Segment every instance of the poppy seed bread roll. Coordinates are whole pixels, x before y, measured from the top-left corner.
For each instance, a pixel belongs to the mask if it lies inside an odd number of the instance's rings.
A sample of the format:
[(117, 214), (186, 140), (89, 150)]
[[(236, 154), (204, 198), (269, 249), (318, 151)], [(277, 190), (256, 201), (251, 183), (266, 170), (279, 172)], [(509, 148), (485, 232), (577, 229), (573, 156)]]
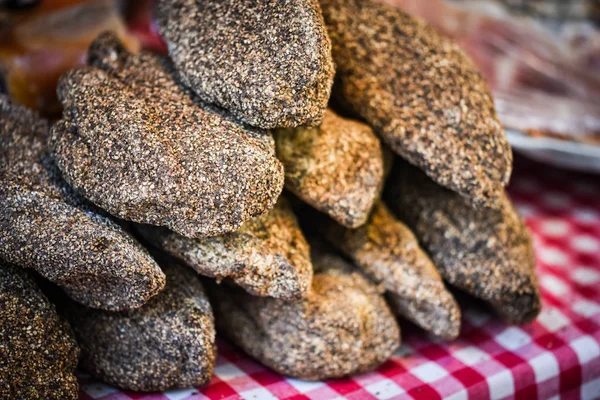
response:
[(13, 103), (5, 95), (0, 98), (0, 259), (21, 267), (34, 269), (44, 277), (62, 288), (70, 297), (87, 306), (115, 311), (139, 307), (164, 287), (165, 276), (148, 252), (126, 231), (102, 212), (79, 196), (64, 181), (47, 149), (48, 131), (48, 122), (26, 108)]
[(31, 276), (19, 268), (0, 262), (0, 339), (0, 399), (53, 400), (76, 400), (78, 396), (78, 383), (74, 373), (77, 366), (79, 351), (73, 332), (69, 326), (56, 312), (54, 305), (50, 303)]
[(397, 168), (386, 189), (386, 200), (391, 209), (412, 228), (421, 243), (446, 281), (468, 293), (487, 302), (509, 323), (523, 324), (534, 320), (540, 312), (541, 302), (535, 271), (535, 256), (530, 234), (505, 193), (501, 195), (500, 209), (474, 208), (464, 198), (436, 184), (419, 171), (405, 164)]
[(187, 238), (162, 228), (155, 228), (148, 226), (138, 226), (138, 232), (151, 244), (179, 259), (199, 274), (220, 280), (226, 278), (251, 294), (258, 296), (267, 296), (285, 299), (298, 299), (305, 296), (310, 286), (313, 272), (310, 257), (309, 248), (293, 211), (284, 197), (280, 197), (275, 207), (266, 214), (248, 221), (238, 231), (220, 236), (201, 239)]
[(332, 53), (337, 69), (334, 97), (371, 126), (394, 152), (424, 171), (437, 183), (459, 193), (477, 206), (493, 206), (499, 204), (503, 189), (508, 182), (512, 168), (512, 152), (496, 114), (491, 94), (482, 76), (457, 44), (437, 33), (433, 28), (398, 9), (370, 0), (320, 0), (332, 47)]
[(213, 287), (210, 293), (214, 304), (218, 329), (247, 353), (270, 368), (282, 374), (306, 380), (319, 380), (337, 378), (372, 370), (389, 358), (399, 345), (400, 334), (398, 325), (376, 286), (336, 255), (318, 252), (312, 256), (315, 273), (312, 287), (305, 299), (293, 302), (261, 297), (254, 297), (234, 288)]
[(169, 54), (185, 83), (204, 101), (227, 109), (238, 118), (251, 125), (263, 128), (292, 127), (303, 125), (318, 125), (322, 119), (330, 96), (334, 73), (334, 65), (331, 58), (331, 48), (317, 0), (264, 0), (260, 1), (240, 0), (161, 0), (157, 2), (156, 12), (159, 30), (168, 45)]
[(320, 211), (327, 214), (344, 226), (353, 228), (364, 224), (383, 186), (384, 178), (384, 154), (380, 143), (370, 127), (361, 122), (344, 118), (327, 109), (322, 125), (315, 127), (301, 127), (290, 129), (279, 129), (275, 131), (275, 137), (277, 156), (284, 166), (286, 188), (308, 204)]
[(88, 66), (71, 71), (62, 76), (57, 91), (63, 107), (63, 118), (53, 126), (50, 144), (59, 167), (68, 183), (90, 201), (121, 219), (167, 227), (185, 236), (192, 237), (214, 236), (237, 230), (245, 221), (263, 214), (273, 207), (283, 187), (283, 168), (276, 158), (273, 139), (268, 132), (246, 126), (221, 110), (204, 103), (183, 86), (168, 59), (149, 53), (134, 54), (127, 52), (112, 33), (104, 33), (93, 42), (88, 52)]
[(121, 312), (109, 312), (87, 308), (75, 303), (68, 304), (65, 311), (74, 329), (81, 348), (81, 366), (97, 378), (121, 389), (148, 392), (203, 385), (211, 379), (216, 355), (214, 321), (212, 311), (199, 278), (190, 270), (178, 265), (168, 258), (158, 257), (167, 277), (167, 283), (164, 290), (139, 309)]
[(460, 311), (452, 295), (446, 288), (439, 273), (427, 255), (420, 247), (416, 238), (409, 228), (395, 218), (381, 201), (376, 204), (366, 224), (356, 229), (347, 229), (331, 220), (323, 221), (323, 237), (349, 258), (376, 284), (381, 284), (385, 287), (387, 300), (391, 310), (396, 314), (408, 319), (435, 336), (448, 340), (453, 340), (458, 336), (460, 329)]

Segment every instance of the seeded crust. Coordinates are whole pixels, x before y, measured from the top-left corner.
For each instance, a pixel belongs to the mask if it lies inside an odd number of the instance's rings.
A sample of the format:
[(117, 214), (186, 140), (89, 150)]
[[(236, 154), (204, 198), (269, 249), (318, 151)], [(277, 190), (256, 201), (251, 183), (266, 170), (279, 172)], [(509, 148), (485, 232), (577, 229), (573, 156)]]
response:
[(512, 168), (512, 153), (496, 114), (491, 95), (484, 79), (473, 64), (455, 43), (438, 35), (433, 28), (397, 9), (368, 0), (320, 0), (332, 45), (332, 52), (338, 71), (334, 95), (370, 125), (395, 152), (424, 171), (439, 184), (459, 193), (477, 206), (498, 206), (504, 186), (508, 183)]
[(347, 229), (329, 219), (323, 221), (322, 229), (325, 238), (352, 261), (377, 285), (383, 284), (387, 292), (388, 303), (393, 312), (410, 320), (434, 335), (446, 340), (453, 340), (458, 336), (460, 329), (460, 311), (453, 297), (445, 287), (441, 277), (430, 259), (420, 247), (413, 233), (402, 223), (394, 218), (383, 202), (378, 201), (367, 223), (358, 229)]
[(330, 216), (343, 225), (351, 228), (360, 226), (366, 222), (370, 211), (379, 195), (384, 179), (384, 168), (383, 151), (379, 140), (368, 126), (362, 123), (340, 117), (331, 110), (327, 110), (322, 125), (315, 128), (304, 127), (276, 130), (275, 135), (277, 156), (284, 165), (286, 188), (308, 204)]
[(6, 96), (0, 96), (0, 259), (22, 267), (34, 269), (44, 277), (58, 285), (72, 298), (90, 307), (117, 310), (139, 307), (163, 288), (165, 281), (164, 274), (145, 249), (118, 225), (102, 214), (76, 194), (66, 185), (48, 153), (46, 143), (48, 135), (48, 123), (26, 108), (12, 103)]
[(475, 209), (461, 197), (437, 185), (414, 168), (406, 167), (390, 179), (386, 195), (387, 203), (413, 230), (443, 276), (449, 283), (488, 302), (507, 322), (519, 324), (530, 322), (536, 318), (541, 308), (541, 303), (535, 270), (535, 256), (528, 230), (516, 212), (508, 197), (503, 193), (500, 198), (500, 209), (487, 208)]
[(68, 305), (66, 311), (74, 329), (82, 351), (80, 366), (99, 379), (122, 389), (146, 392), (197, 386), (207, 383), (211, 378), (216, 355), (214, 320), (211, 308), (201, 283), (193, 271), (175, 264), (171, 260), (159, 259), (167, 277), (166, 289), (138, 310), (114, 313), (86, 308), (74, 303)]
[(0, 335), (0, 395), (0, 399), (55, 400), (76, 400), (78, 396), (78, 384), (74, 372), (77, 365), (79, 351), (73, 332), (66, 322), (57, 315), (55, 308), (48, 300), (31, 277), (24, 271), (16, 267), (0, 263)]
[(248, 124), (262, 128), (291, 127), (302, 125), (318, 125), (321, 121), (330, 96), (334, 73), (334, 66), (331, 56), (331, 47), (317, 0), (266, 0), (262, 1), (238, 0), (162, 0), (157, 2), (157, 19), (161, 35), (167, 42), (170, 55), (184, 82), (205, 101), (223, 107)]
[(200, 274), (218, 279), (230, 278), (233, 283), (242, 287), (249, 293), (258, 296), (267, 296), (285, 299), (299, 299), (306, 295), (312, 279), (312, 267), (310, 259), (309, 247), (298, 224), (296, 217), (285, 198), (281, 197), (273, 210), (260, 217), (247, 221), (239, 231), (221, 236), (202, 239), (187, 238), (165, 229), (141, 226), (137, 229), (143, 237), (158, 248), (180, 259)]
[(312, 253), (315, 272), (312, 287), (305, 299), (295, 302), (290, 302), (262, 297), (254, 297), (234, 288), (213, 288), (208, 292), (212, 297), (218, 329), (246, 352), (268, 367), (282, 374), (306, 380), (321, 380), (346, 376), (372, 370), (389, 358), (399, 345), (400, 332), (397, 324), (383, 298), (379, 295), (377, 287), (337, 256), (330, 254), (316, 254)]
[(244, 221), (263, 214), (273, 207), (283, 187), (283, 168), (275, 157), (274, 141), (267, 132), (241, 125), (221, 111), (203, 104), (179, 83), (168, 60), (148, 53), (135, 55), (127, 52), (113, 35), (107, 33), (98, 37), (89, 50), (89, 67), (74, 70), (61, 77), (57, 94), (64, 107), (63, 119), (52, 129), (51, 146), (56, 155), (58, 165), (68, 182), (87, 198), (113, 215), (135, 222), (166, 226), (186, 237), (213, 236), (237, 230)]

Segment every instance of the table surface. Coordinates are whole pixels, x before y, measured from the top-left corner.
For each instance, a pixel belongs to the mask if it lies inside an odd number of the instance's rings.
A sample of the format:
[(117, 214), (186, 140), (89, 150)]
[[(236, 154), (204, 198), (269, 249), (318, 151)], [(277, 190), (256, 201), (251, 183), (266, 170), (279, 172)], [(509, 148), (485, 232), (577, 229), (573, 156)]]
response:
[(517, 207), (533, 233), (538, 261), (537, 269), (543, 300), (543, 310), (535, 322), (525, 326), (506, 326), (493, 317), (485, 308), (470, 299), (460, 299), (463, 316), (462, 332), (459, 339), (449, 344), (431, 340), (415, 327), (402, 323), (403, 344), (394, 356), (374, 372), (346, 379), (324, 382), (307, 382), (285, 378), (263, 367), (226, 342), (218, 340), (219, 356), (211, 383), (202, 388), (151, 394), (122, 392), (98, 382), (82, 373), (80, 377), (81, 390), (80, 399), (124, 400), (261, 399), (330, 399), (339, 398), (362, 399), (436, 399), (440, 398), (463, 399), (511, 398), (546, 399), (559, 395), (563, 398), (583, 399), (600, 398), (600, 177), (558, 170), (518, 158), (509, 192)]

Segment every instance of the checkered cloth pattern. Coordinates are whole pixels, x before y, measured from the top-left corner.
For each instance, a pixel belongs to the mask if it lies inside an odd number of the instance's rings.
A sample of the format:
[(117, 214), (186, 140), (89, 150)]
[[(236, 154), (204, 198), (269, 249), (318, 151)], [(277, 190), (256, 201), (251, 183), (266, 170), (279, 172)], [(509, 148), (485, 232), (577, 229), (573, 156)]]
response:
[(429, 340), (416, 328), (406, 323), (402, 324), (403, 344), (395, 355), (374, 372), (346, 379), (324, 382), (308, 382), (285, 378), (263, 367), (226, 342), (219, 340), (219, 355), (213, 379), (203, 388), (148, 394), (120, 392), (85, 375), (80, 376), (81, 392), (80, 399), (125, 400), (268, 399), (461, 399), (502, 399), (506, 398), (543, 399), (557, 398), (576, 399), (600, 398), (600, 177), (557, 170), (519, 159), (509, 192), (533, 233), (538, 259), (538, 273), (544, 304), (542, 313), (534, 323), (521, 327), (504, 325), (471, 299), (459, 299), (463, 312), (463, 326), (460, 338), (452, 343)]

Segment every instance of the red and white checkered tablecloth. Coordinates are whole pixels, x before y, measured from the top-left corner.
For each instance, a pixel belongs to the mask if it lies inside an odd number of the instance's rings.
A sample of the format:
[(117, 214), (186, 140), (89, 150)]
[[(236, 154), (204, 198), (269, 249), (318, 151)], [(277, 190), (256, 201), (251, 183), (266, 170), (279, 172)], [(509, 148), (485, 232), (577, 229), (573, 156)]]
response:
[(451, 343), (431, 341), (415, 328), (403, 324), (403, 344), (394, 356), (374, 372), (346, 379), (326, 382), (307, 382), (285, 378), (263, 367), (226, 342), (219, 341), (219, 356), (214, 376), (209, 385), (202, 388), (151, 394), (122, 392), (81, 375), (81, 399), (123, 400), (270, 399), (441, 399), (499, 399), (504, 398), (547, 399), (551, 398), (582, 399), (600, 398), (600, 177), (557, 170), (519, 159), (509, 192), (533, 233), (538, 259), (538, 273), (544, 304), (543, 311), (535, 323), (520, 327), (503, 325), (478, 305), (463, 303), (463, 328), (459, 339)]

